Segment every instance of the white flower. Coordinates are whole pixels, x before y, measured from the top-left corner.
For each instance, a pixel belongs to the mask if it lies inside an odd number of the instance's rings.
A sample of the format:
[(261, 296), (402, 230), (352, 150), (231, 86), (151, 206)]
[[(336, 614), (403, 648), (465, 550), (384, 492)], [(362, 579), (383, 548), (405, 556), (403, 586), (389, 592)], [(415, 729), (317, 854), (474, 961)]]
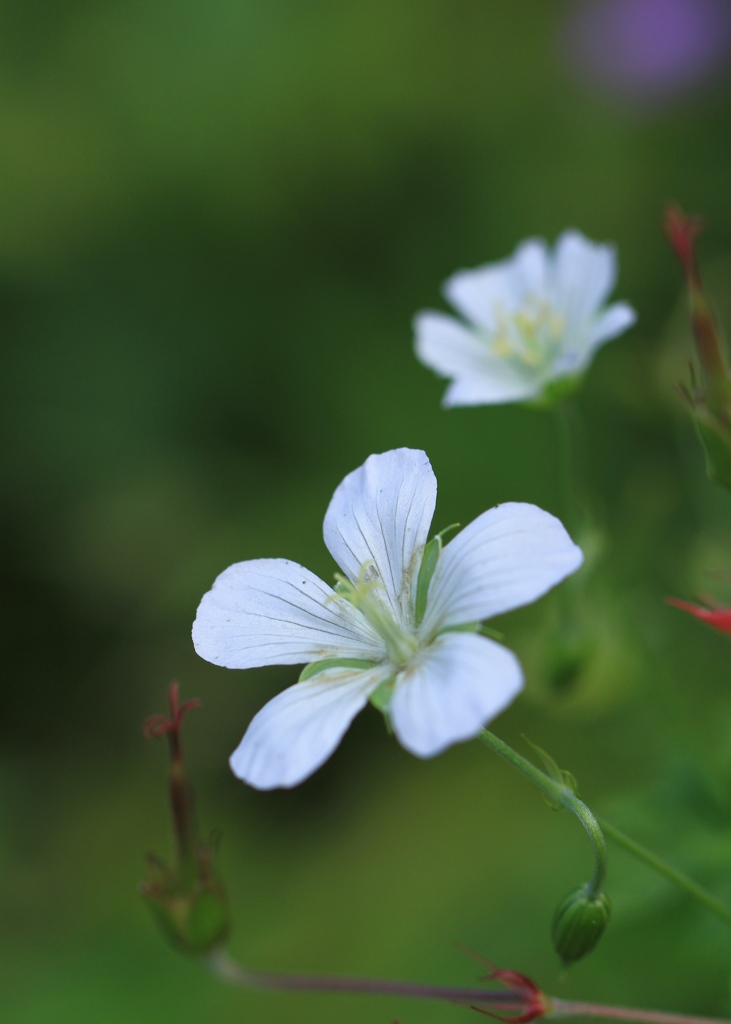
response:
[(629, 328), (637, 318), (633, 309), (624, 302), (604, 305), (616, 282), (616, 255), (612, 246), (595, 244), (576, 231), (566, 231), (560, 236), (552, 252), (541, 238), (524, 241), (510, 259), (455, 273), (445, 284), (445, 296), (468, 323), (435, 311), (422, 312), (415, 317), (415, 348), (418, 359), (451, 382), (442, 401), (446, 407), (503, 403), (534, 399), (542, 395), (552, 381), (574, 378), (584, 370), (598, 347)]
[(324, 520), (324, 542), (344, 573), (334, 590), (306, 569), (287, 559), (259, 559), (235, 564), (221, 574), (200, 604), (192, 632), (196, 650), (204, 659), (229, 668), (308, 663), (297, 684), (280, 693), (255, 716), (230, 762), (235, 775), (259, 789), (296, 786), (333, 753), (355, 715), (371, 700), (389, 715), (395, 734), (405, 748), (420, 757), (431, 757), (457, 741), (469, 739), (512, 701), (522, 687), (522, 671), (514, 653), (477, 632), (480, 621), (533, 601), (578, 568), (584, 556), (555, 517), (530, 504), (506, 503), (483, 513), (443, 548), (439, 537), (426, 544), (436, 500), (436, 480), (425, 452), (403, 448), (371, 456), (336, 488)]

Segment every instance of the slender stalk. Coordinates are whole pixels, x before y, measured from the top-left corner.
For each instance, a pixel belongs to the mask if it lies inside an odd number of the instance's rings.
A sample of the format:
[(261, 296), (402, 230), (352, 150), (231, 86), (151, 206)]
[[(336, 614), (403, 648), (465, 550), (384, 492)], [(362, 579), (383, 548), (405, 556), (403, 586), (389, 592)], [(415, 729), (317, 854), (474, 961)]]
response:
[(682, 872), (669, 865), (656, 855), (603, 819), (600, 819), (602, 828), (609, 837), (629, 852), (689, 894), (727, 924), (731, 925), (731, 909), (724, 904), (711, 893)]
[(490, 1004), (493, 1008), (519, 1012), (525, 1009), (526, 997), (523, 992), (510, 990), (500, 991), (474, 987), (459, 987), (436, 985), (425, 985), (395, 980), (383, 980), (342, 976), (314, 975), (253, 970), (238, 964), (225, 950), (217, 950), (208, 957), (206, 965), (218, 977), (239, 987), (282, 991), (341, 992), (356, 994), (389, 995), (470, 1004)]
[(610, 1006), (581, 1002), (567, 1001), (559, 999), (551, 999), (552, 1010), (549, 1015), (555, 1018), (589, 1017), (596, 1018), (639, 1022), (643, 1024), (723, 1024), (718, 1018), (712, 1018), (623, 1007)]
[(553, 412), (557, 438), (558, 474), (563, 510), (563, 521), (570, 533), (574, 536), (580, 524), (580, 518), (576, 495), (573, 464), (571, 426), (568, 412), (564, 403), (556, 406)]
[[(498, 991), (479, 988), (430, 985), (398, 981), (337, 976), (326, 976), (259, 971), (247, 968), (235, 962), (225, 950), (219, 950), (210, 955), (205, 962), (210, 971), (220, 979), (237, 987), (281, 991), (383, 995), (431, 1000), (438, 1000), (480, 1008), (489, 1006), (490, 1012), (499, 1011), (498, 1019), (532, 1020), (543, 1016), (556, 1019), (584, 1017), (637, 1022), (641, 1024), (731, 1024), (718, 1019), (640, 1009), (561, 1000), (544, 995), (529, 980), (517, 975), (526, 984), (522, 989)], [(503, 1019), (502, 1013), (513, 1015)]]
[(582, 824), (591, 842), (594, 855), (594, 872), (587, 888), (587, 895), (593, 898), (601, 893), (607, 870), (607, 847), (599, 822), (585, 803), (578, 798), (568, 787), (554, 780), (488, 730), (483, 730), (479, 737), (482, 743), (516, 768), (539, 788), (554, 802), (563, 806), (574, 814)]

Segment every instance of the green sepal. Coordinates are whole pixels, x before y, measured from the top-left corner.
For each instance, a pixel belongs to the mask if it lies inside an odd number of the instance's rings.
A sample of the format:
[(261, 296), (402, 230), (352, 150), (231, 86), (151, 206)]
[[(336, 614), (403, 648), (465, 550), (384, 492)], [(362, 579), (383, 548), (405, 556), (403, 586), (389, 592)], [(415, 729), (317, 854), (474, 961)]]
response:
[(389, 707), (393, 691), (393, 686), (395, 675), (389, 679), (382, 682), (371, 694), (369, 698), (370, 703), (378, 710), (386, 715)]
[(170, 868), (153, 856), (148, 857), (149, 879), (140, 885), (140, 894), (165, 938), (172, 946), (191, 956), (204, 956), (225, 944), (230, 931), (230, 918), (226, 894), (220, 881), (212, 866), (213, 852), (210, 847), (202, 845), (198, 849), (194, 877), (189, 880), (183, 877), (180, 866)]
[[(544, 750), (523, 735), (524, 740), (539, 757), (547, 774), (560, 786), (570, 791), (573, 795), (578, 796), (578, 783), (574, 776), (568, 771), (560, 768), (554, 758)], [(552, 801), (546, 798), (546, 802), (552, 810), (564, 810), (562, 803)]]
[(415, 608), (415, 618), (417, 626), (422, 622), (426, 608), (429, 587), (442, 550), (442, 543), (441, 536), (437, 535), (425, 545), (417, 581)]
[(578, 391), (583, 379), (583, 374), (566, 376), (551, 380), (544, 388), (541, 394), (522, 403), (531, 408), (542, 410), (550, 410), (570, 398)]
[(451, 524), (436, 535), (426, 544), (422, 557), (417, 583), (415, 607), (415, 617), (417, 626), (422, 622), (425, 612), (429, 587), (443, 547), (443, 538), (448, 532), (460, 528), (460, 524)]
[(471, 623), (466, 623), (447, 627), (440, 631), (440, 635), (448, 633), (477, 633), (481, 631), (481, 624), (478, 622), (469, 622)]
[(446, 535), (452, 531), (461, 529), (461, 523), (453, 523), (441, 530), (436, 536), (443, 542)]
[(505, 634), (489, 626), (485, 623), (478, 623), (477, 629), (476, 631), (481, 635), (499, 641), (503, 641), (505, 638)]
[(345, 658), (334, 658), (313, 662), (305, 666), (300, 675), (298, 681), (303, 682), (328, 669), (339, 668), (368, 669), (373, 667), (376, 663), (365, 659)]

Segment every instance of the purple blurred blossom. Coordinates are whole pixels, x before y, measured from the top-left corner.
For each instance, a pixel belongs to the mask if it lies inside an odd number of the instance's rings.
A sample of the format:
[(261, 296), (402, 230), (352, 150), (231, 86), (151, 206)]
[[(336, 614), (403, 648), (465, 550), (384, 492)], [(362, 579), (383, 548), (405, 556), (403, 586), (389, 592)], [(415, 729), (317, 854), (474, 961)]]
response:
[(627, 97), (654, 101), (672, 98), (719, 72), (728, 62), (731, 49), (731, 0), (580, 0), (568, 25), (567, 36), (570, 58), (581, 74), (610, 92)]

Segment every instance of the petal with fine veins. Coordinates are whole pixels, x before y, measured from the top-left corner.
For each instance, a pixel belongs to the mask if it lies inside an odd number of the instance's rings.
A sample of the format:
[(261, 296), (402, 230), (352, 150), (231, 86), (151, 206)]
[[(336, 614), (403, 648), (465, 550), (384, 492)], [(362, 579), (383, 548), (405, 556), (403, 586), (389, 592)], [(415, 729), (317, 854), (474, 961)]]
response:
[(372, 562), (384, 587), (383, 593), (397, 622), (404, 627), (411, 625), (416, 580), (436, 501), (436, 478), (424, 451), (402, 448), (369, 457), (363, 465), (349, 474), (337, 488), (328, 508), (324, 522), (324, 539), (329, 551), (351, 581), (356, 582), (362, 566)]
[(377, 666), (368, 670), (337, 668), (324, 670), (305, 682), (298, 683), (280, 693), (262, 708), (252, 720), (239, 746), (229, 760), (232, 770), (238, 778), (259, 789), (288, 788), (297, 785), (323, 764), (336, 748), (355, 715), (364, 707), (370, 694), (393, 672), (390, 666)]
[(424, 634), (449, 627), (490, 618), (534, 601), (577, 569), (584, 559), (581, 549), (575, 545), (558, 519), (533, 505), (524, 503), (504, 503), (480, 515), (445, 546), (430, 585), (423, 627)]
[(384, 655), (383, 644), (360, 614), (314, 574), (294, 562), (284, 559), (258, 559), (235, 564), (224, 571), (201, 601), (193, 628), (194, 647), (201, 657), (216, 664), (239, 669), (278, 664), (299, 664), (332, 657), (347, 657), (380, 660)]
[(515, 655), (505, 647), (479, 635), (463, 633), (447, 633), (437, 639), (410, 668), (398, 676), (390, 706), (391, 719), (396, 736), (406, 749), (420, 757), (432, 757), (451, 745), (478, 735), (484, 725), (502, 711), (521, 690), (523, 680), (521, 667)]

